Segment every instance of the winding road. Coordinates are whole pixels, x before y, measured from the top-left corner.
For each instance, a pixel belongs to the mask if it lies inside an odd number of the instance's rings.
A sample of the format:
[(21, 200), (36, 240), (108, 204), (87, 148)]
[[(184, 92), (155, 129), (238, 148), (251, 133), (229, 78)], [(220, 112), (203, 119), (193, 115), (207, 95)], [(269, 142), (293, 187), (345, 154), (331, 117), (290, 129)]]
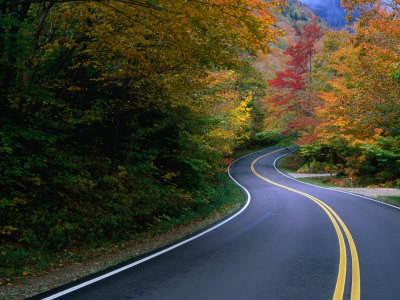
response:
[(238, 213), (201, 233), (164, 249), (159, 253), (137, 259), (61, 288), (47, 292), (36, 297), (42, 299), (142, 299), (343, 299), (366, 299), (381, 300), (400, 299), (400, 210), (362, 197), (305, 184), (288, 177), (276, 170), (274, 166), (276, 159), (290, 151), (277, 147), (272, 147), (241, 158), (230, 168), (230, 175), (244, 190), (247, 195), (247, 203)]

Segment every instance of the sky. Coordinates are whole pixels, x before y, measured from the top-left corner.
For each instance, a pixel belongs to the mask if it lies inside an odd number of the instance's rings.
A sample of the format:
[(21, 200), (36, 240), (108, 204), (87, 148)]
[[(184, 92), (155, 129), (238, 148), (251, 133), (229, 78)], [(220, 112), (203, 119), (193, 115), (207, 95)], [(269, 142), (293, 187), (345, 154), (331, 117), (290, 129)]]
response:
[(344, 10), (340, 5), (340, 0), (298, 0), (308, 6), (315, 11), (318, 16), (326, 20), (331, 27), (335, 29), (339, 29), (343, 28), (346, 24), (346, 20), (344, 18), (346, 14)]

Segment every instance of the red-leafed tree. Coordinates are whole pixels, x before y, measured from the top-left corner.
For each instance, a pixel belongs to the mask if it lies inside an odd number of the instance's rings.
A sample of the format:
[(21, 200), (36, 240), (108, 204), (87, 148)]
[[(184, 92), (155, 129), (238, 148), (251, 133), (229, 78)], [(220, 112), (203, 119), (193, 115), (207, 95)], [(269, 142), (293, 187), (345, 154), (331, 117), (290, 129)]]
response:
[(317, 104), (317, 97), (313, 96), (312, 81), (312, 59), (316, 52), (315, 46), (319, 39), (323, 36), (323, 32), (318, 24), (317, 20), (315, 17), (312, 22), (303, 26), (302, 30), (297, 29), (297, 34), (299, 38), (298, 42), (290, 46), (284, 52), (289, 58), (284, 70), (278, 71), (274, 79), (269, 81), (270, 86), (276, 87), (276, 95), (268, 101), (273, 105), (276, 117), (285, 119), (285, 123), (286, 128), (280, 135), (296, 133), (301, 137), (309, 136), (310, 130), (316, 126), (317, 122), (314, 116), (314, 108)]

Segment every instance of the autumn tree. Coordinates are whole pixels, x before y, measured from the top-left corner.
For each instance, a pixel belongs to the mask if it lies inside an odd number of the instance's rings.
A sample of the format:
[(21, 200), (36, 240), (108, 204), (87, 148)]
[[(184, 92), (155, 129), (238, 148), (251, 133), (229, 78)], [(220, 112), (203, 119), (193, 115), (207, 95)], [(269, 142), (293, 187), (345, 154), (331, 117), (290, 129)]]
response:
[(286, 68), (282, 71), (278, 71), (275, 78), (269, 81), (269, 85), (273, 87), (277, 90), (277, 95), (268, 101), (278, 110), (276, 117), (285, 119), (285, 125), (286, 129), (282, 132), (282, 135), (289, 134), (299, 134), (299, 136), (306, 137), (311, 128), (315, 127), (317, 123), (314, 114), (314, 108), (317, 104), (317, 99), (313, 93), (312, 82), (312, 61), (313, 57), (316, 53), (316, 44), (323, 34), (315, 17), (312, 22), (303, 26), (302, 31), (298, 30), (299, 39), (297, 43), (289, 47), (284, 52), (288, 57)]
[(372, 135), (377, 127), (389, 133), (396, 133), (399, 127), (398, 112), (398, 102), (399, 84), (391, 77), (393, 65), (400, 59), (397, 47), (399, 26), (398, 21), (394, 14), (382, 8), (375, 10), (376, 15), (365, 24), (358, 23), (355, 27), (355, 35), (349, 34), (340, 41), (341, 45), (330, 58), (330, 67), (336, 71), (336, 77), (330, 81), (335, 90), (321, 95), (326, 101), (325, 106), (326, 114), (340, 118), (336, 122), (343, 130), (359, 139), (364, 139)]
[(226, 166), (224, 160), (250, 134), (253, 110), (252, 106), (261, 94), (255, 86), (243, 80), (243, 70), (250, 67), (249, 60), (259, 51), (269, 51), (269, 44), (282, 33), (274, 26), (275, 18), (272, 12), (282, 1), (241, 0), (179, 1), (24, 1), (4, 0), (0, 5), (0, 174), (1, 239), (2, 267), (12, 263), (11, 252), (20, 250), (22, 259), (15, 263), (20, 267), (40, 249), (51, 251), (125, 239), (145, 230), (154, 230), (165, 220), (189, 219), (206, 208), (217, 207), (219, 199), (216, 190), (224, 185), (224, 179), (219, 173)]
[(380, 6), (384, 5), (394, 11), (400, 11), (400, 4), (398, 0), (341, 0), (341, 4), (346, 10), (348, 14), (346, 18), (349, 22), (352, 21), (352, 17), (351, 13), (357, 11), (361, 11), (361, 19), (365, 20), (369, 20), (369, 14), (374, 10), (370, 10), (375, 6)]
[(399, 104), (398, 96), (400, 92), (400, 87), (395, 75), (396, 65), (399, 60), (398, 44), (399, 40), (399, 25), (398, 12), (381, 6), (369, 7), (369, 19), (362, 19), (353, 26), (354, 33), (344, 31), (339, 33), (329, 33), (324, 41), (324, 54), (320, 56), (321, 72), (325, 73), (326, 84), (319, 94), (322, 101), (316, 111), (321, 123), (317, 130), (318, 136), (316, 143), (320, 144), (320, 149), (327, 149), (334, 154), (335, 160), (343, 171), (354, 177), (364, 178), (368, 181), (390, 182), (395, 183), (398, 178), (398, 162), (394, 161), (397, 156), (397, 152), (392, 146), (397, 144), (400, 131)]

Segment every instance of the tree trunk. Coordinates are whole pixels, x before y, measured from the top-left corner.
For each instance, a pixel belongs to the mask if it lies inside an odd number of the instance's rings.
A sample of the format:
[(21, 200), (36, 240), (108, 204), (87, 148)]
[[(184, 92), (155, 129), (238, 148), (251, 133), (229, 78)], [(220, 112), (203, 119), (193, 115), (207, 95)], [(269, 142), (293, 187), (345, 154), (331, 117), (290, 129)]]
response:
[[(9, 112), (8, 101), (9, 91), (10, 87), (14, 84), (17, 76), (17, 66), (16, 66), (18, 51), (18, 33), (20, 28), (17, 24), (12, 26), (9, 32), (9, 39), (4, 36), (5, 31), (3, 29), (0, 34), (3, 34), (2, 39), (3, 50), (1, 54), (6, 56), (8, 60), (7, 64), (1, 70), (3, 78), (1, 85), (0, 106), (0, 117), (5, 117), (9, 116)], [(20, 5), (17, 0), (12, 0), (9, 2), (4, 2), (1, 7), (2, 15), (5, 14), (16, 16), (15, 18), (19, 23), (24, 21), (27, 15), (29, 9), (32, 3), (27, 2)], [(12, 49), (7, 53), (3, 52), (6, 49)]]
[(312, 54), (310, 54), (309, 61), (309, 73), (310, 89), (310, 96), (312, 100), (313, 89), (312, 86)]
[[(34, 38), (33, 49), (33, 54), (39, 50), (39, 38), (42, 32), (44, 25), (46, 19), (54, 3), (49, 3), (48, 5), (44, 4), (43, 5), (41, 17), (39, 23), (38, 23), (36, 31), (33, 38)], [(31, 55), (27, 60), (25, 64), (26, 69), (23, 74), (23, 84), (24, 86), (28, 86), (33, 76), (32, 72), (33, 60), (33, 55)]]

